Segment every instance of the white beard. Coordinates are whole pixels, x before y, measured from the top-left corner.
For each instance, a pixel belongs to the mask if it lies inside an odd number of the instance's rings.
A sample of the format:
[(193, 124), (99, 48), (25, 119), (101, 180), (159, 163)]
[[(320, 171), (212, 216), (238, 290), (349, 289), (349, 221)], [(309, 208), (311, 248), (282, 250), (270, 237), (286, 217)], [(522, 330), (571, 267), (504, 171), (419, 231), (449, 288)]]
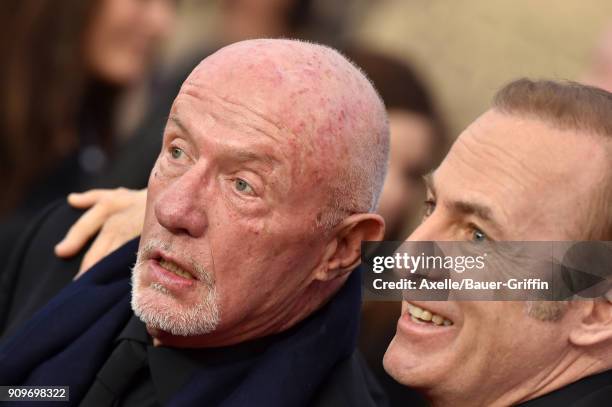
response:
[[(179, 304), (173, 307), (162, 305), (168, 301), (160, 301), (160, 299), (167, 300), (173, 296), (162, 284), (154, 283), (149, 286), (144, 286), (141, 280), (144, 265), (142, 259), (146, 253), (157, 247), (163, 247), (159, 242), (151, 241), (138, 252), (137, 261), (132, 270), (132, 289), (131, 306), (136, 316), (140, 318), (146, 325), (178, 336), (193, 336), (206, 334), (215, 330), (220, 323), (220, 315), (216, 289), (213, 278), (204, 279), (210, 283), (206, 295), (195, 305), (187, 307)], [(207, 273), (202, 267), (197, 270), (199, 277)]]

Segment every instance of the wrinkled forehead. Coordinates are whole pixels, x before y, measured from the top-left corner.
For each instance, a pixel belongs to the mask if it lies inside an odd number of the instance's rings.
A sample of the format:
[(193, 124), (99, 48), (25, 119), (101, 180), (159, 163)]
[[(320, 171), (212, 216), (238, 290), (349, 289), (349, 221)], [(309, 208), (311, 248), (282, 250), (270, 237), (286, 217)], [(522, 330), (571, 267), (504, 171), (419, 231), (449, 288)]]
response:
[(272, 148), (280, 159), (276, 163), (290, 169), (288, 183), (292, 184), (293, 196), (310, 196), (314, 199), (327, 191), (321, 187), (330, 183), (342, 162), (336, 159), (340, 155), (347, 155), (352, 135), (362, 133), (357, 123), (360, 117), (366, 117), (368, 107), (362, 97), (352, 97), (346, 78), (337, 72), (351, 65), (331, 55), (320, 55), (315, 52), (299, 53), (283, 45), (280, 51), (270, 51), (269, 47), (235, 46), (227, 47), (207, 58), (193, 71), (183, 85), (172, 109), (186, 125), (200, 128), (195, 133), (208, 137), (223, 138), (224, 143), (239, 143), (242, 150), (263, 143)]
[[(364, 91), (367, 80), (359, 80), (354, 67), (340, 56), (322, 47), (304, 48), (289, 42), (276, 43), (272, 46), (265, 42), (251, 41), (226, 47), (202, 61), (185, 82), (179, 95), (184, 94), (197, 95), (201, 101), (222, 101), (229, 109), (234, 104), (236, 112), (241, 110), (272, 124), (283, 132), (287, 146), (307, 157), (329, 154), (336, 155), (347, 149), (348, 135), (357, 132), (362, 117), (366, 117), (370, 107), (363, 96), (369, 94)], [(327, 162), (318, 158), (314, 164)]]
[(324, 80), (321, 65), (328, 65), (332, 62), (317, 53), (302, 54), (292, 50), (290, 45), (265, 46), (261, 44), (243, 44), (239, 43), (222, 49), (201, 62), (186, 81), (186, 85), (195, 86), (204, 86), (221, 97), (239, 100), (253, 109), (267, 115), (285, 127), (291, 127), (300, 117), (317, 114), (321, 116), (332, 107), (317, 103), (316, 95), (323, 96), (332, 94), (333, 89), (326, 90), (323, 84)]
[(591, 177), (605, 159), (605, 151), (598, 136), (584, 133), (579, 131), (561, 129), (544, 120), (518, 115), (502, 113), (492, 109), (481, 116), (460, 135), (454, 148), (456, 157), (464, 157), (483, 170), (492, 170), (511, 178), (520, 178), (527, 182), (546, 182), (576, 179), (581, 180), (584, 173)]
[(434, 174), (442, 191), (451, 194), (453, 199), (474, 196), (487, 201), (489, 205), (504, 212), (508, 221), (512, 222), (528, 213), (540, 211), (557, 211), (559, 216), (568, 213), (595, 190), (605, 177), (605, 150), (597, 137), (568, 130), (561, 130), (544, 121), (501, 113), (491, 110), (480, 117), (460, 135), (442, 164)]

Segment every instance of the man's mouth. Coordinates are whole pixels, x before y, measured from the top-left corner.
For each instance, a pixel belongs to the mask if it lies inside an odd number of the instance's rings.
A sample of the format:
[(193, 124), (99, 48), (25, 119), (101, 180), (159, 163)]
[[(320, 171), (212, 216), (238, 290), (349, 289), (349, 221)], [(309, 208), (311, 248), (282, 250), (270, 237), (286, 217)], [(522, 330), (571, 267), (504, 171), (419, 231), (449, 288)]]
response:
[(173, 273), (179, 276), (190, 280), (194, 280), (194, 279), (193, 275), (186, 271), (176, 264), (174, 262), (166, 260), (162, 258), (161, 257), (158, 261), (159, 265), (164, 268), (164, 269)]
[(408, 313), (412, 321), (423, 324), (428, 324), (440, 326), (450, 326), (454, 323), (450, 320), (427, 309), (408, 303)]

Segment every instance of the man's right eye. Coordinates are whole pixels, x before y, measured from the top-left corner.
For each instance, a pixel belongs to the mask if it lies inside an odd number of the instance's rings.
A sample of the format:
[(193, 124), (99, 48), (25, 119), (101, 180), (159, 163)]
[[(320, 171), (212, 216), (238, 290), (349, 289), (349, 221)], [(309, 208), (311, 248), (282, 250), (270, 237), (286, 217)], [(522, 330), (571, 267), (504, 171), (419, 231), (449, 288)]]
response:
[(487, 235), (479, 229), (475, 227), (472, 232), (472, 240), (477, 242), (481, 242), (487, 240)]
[(428, 199), (424, 201), (423, 219), (424, 218), (426, 218), (430, 216), (434, 211), (436, 207), (436, 202), (432, 199)]
[(173, 159), (177, 159), (181, 158), (183, 154), (183, 150), (177, 147), (171, 147), (170, 152)]

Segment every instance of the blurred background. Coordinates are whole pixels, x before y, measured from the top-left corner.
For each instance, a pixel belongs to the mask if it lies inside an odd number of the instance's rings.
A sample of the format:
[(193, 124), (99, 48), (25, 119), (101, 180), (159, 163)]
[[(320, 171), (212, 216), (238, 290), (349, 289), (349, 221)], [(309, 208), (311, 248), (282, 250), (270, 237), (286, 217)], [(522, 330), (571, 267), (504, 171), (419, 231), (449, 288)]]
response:
[[(0, 256), (6, 257), (16, 236), (35, 215), (50, 202), (72, 192), (98, 187), (144, 188), (151, 168), (160, 148), (162, 132), (171, 103), (183, 80), (199, 61), (223, 45), (248, 38), (269, 37), (301, 38), (335, 46), (364, 69), (380, 92), (389, 110), (392, 138), (390, 167), (379, 210), (388, 224), (387, 240), (403, 240), (418, 221), (422, 195), (421, 176), (435, 168), (461, 130), (488, 108), (491, 97), (504, 83), (521, 76), (579, 80), (612, 90), (612, 2), (603, 0), (579, 1), (479, 0), (450, 1), (388, 0), (61, 0), (3, 0), (0, 10), (0, 56), (0, 173), (5, 185), (0, 203)], [(360, 348), (394, 405), (419, 399), (386, 376), (381, 365), (382, 355), (394, 332), (399, 309), (397, 304), (365, 304)]]
[[(504, 83), (520, 76), (580, 79), (591, 69), (596, 49), (600, 44), (606, 29), (612, 28), (612, 3), (604, 0), (568, 1), (541, 0), (536, 2), (527, 0), (466, 0), (459, 2), (439, 0), (313, 0), (313, 6), (319, 18), (332, 23), (336, 18), (338, 23), (325, 25), (324, 34), (331, 33), (333, 42), (346, 43), (357, 43), (398, 57), (416, 68), (430, 87), (448, 123), (450, 136), (454, 137), (475, 118), (486, 109), (494, 92)], [(174, 39), (167, 48), (167, 55), (173, 59), (218, 30), (221, 21), (217, 18), (221, 1), (182, 0)]]

